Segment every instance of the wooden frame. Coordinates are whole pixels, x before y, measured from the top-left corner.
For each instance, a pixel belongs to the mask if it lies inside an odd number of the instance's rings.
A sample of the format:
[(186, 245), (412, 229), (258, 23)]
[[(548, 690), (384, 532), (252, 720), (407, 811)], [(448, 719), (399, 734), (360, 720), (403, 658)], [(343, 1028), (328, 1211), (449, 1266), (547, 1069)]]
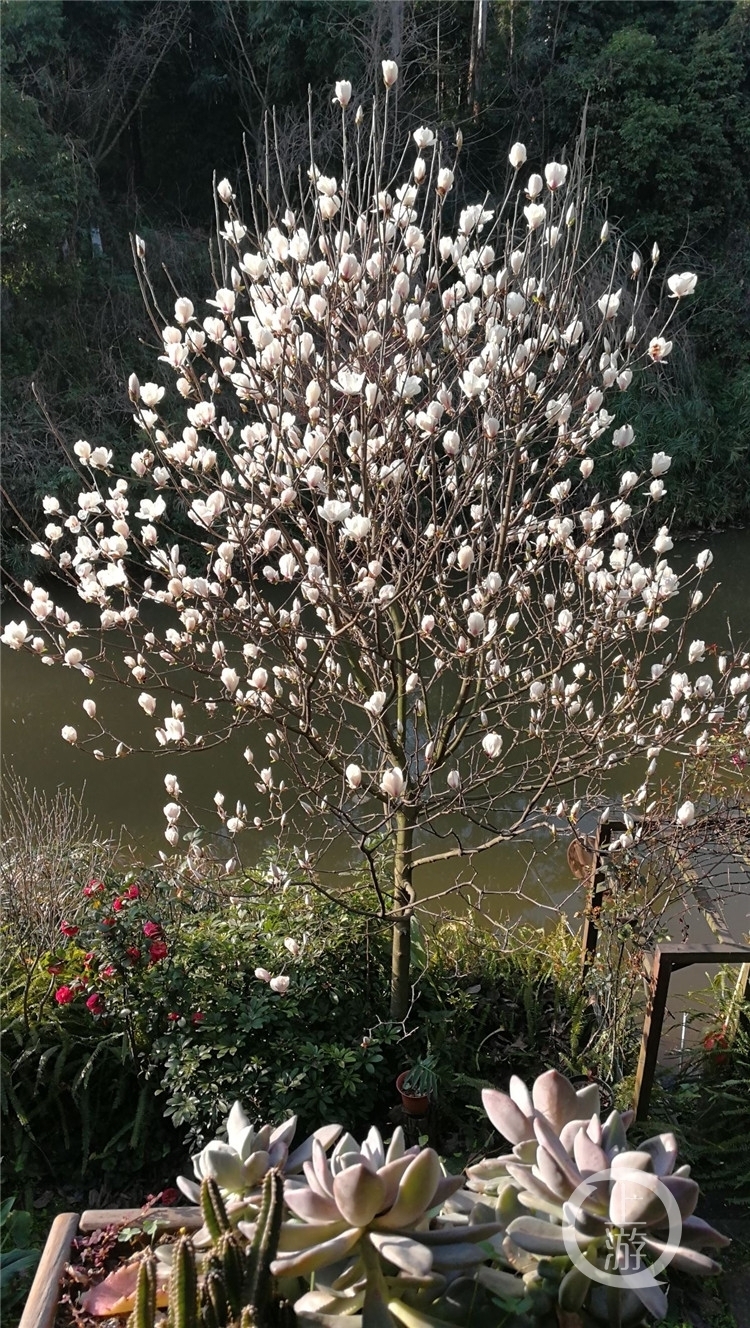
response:
[(657, 1064), (658, 1054), (672, 971), (700, 963), (717, 964), (732, 963), (747, 964), (750, 960), (750, 945), (735, 943), (665, 943), (657, 946), (652, 960), (648, 1001), (643, 1028), (634, 1094), (635, 1119), (644, 1119), (648, 1113)]

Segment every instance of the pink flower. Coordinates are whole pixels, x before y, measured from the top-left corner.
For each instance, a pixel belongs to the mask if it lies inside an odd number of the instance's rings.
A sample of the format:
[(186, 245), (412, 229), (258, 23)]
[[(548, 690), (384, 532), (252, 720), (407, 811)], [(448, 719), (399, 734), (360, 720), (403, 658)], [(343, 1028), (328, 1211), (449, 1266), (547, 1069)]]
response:
[(167, 1020), (170, 1022), (175, 1022), (180, 1019), (179, 1013), (175, 1011), (172, 1011), (167, 1014)]
[(150, 962), (155, 963), (159, 962), (166, 958), (168, 954), (168, 948), (166, 943), (162, 940), (157, 940), (152, 943), (149, 949)]
[(105, 1004), (104, 998), (100, 993), (94, 992), (86, 999), (86, 1005), (93, 1017), (104, 1014)]
[(92, 962), (95, 958), (95, 951), (89, 951), (84, 956), (84, 964), (86, 967), (90, 966)]
[(113, 900), (112, 906), (115, 912), (118, 912), (122, 910), (124, 906), (124, 902), (123, 898), (118, 897)]
[(60, 924), (60, 931), (66, 936), (71, 938), (76, 936), (79, 931), (79, 927), (64, 920)]
[(136, 899), (140, 897), (140, 887), (136, 884), (132, 884), (125, 893), (125, 897), (132, 899)]
[(162, 938), (162, 929), (160, 925), (152, 921), (150, 921), (143, 924), (143, 933), (147, 938), (152, 939)]
[(104, 882), (97, 878), (91, 878), (83, 890), (84, 895), (88, 897), (105, 889)]
[(192, 1024), (197, 1025), (204, 1021), (206, 1016), (202, 1011), (198, 1010), (192, 1014)]
[(65, 1005), (71, 1003), (75, 998), (75, 991), (69, 986), (63, 985), (55, 991), (55, 1000), (58, 1005)]
[(116, 970), (113, 965), (109, 964), (101, 971), (100, 976), (103, 978), (112, 978), (116, 976)]

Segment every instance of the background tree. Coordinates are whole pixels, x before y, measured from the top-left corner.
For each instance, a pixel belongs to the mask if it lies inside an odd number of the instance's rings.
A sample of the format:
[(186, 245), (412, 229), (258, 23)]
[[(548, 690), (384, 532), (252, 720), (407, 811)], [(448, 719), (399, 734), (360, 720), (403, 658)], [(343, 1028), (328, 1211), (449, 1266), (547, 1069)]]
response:
[[(656, 452), (645, 469), (624, 469), (635, 436), (632, 424), (617, 425), (608, 403), (626, 397), (636, 369), (660, 375), (673, 347), (666, 332), (697, 283), (689, 271), (667, 277), (671, 309), (662, 328), (652, 298), (662, 285), (657, 254), (628, 261), (590, 219), (589, 182), (582, 142), (568, 164), (552, 161), (521, 183), (527, 149), (513, 145), (504, 197), (453, 211), (456, 153), (424, 125), (405, 144), (392, 105), (399, 67), (383, 61), (384, 93), (365, 115), (348, 82), (336, 83), (341, 177), (326, 176), (312, 160), (302, 193), (286, 178), (282, 159), (249, 187), (246, 209), (226, 178), (216, 187), (222, 218), (218, 277), (205, 317), (185, 294), (165, 313), (151, 284), (143, 239), (134, 241), (138, 270), (162, 362), (174, 371), (176, 393), (132, 375), (128, 386), (143, 439), (124, 478), (108, 448), (79, 439), (73, 449), (86, 481), (70, 512), (48, 495), (44, 535), (31, 550), (95, 611), (96, 627), (72, 619), (41, 584), (22, 587), (44, 638), (24, 621), (6, 626), (3, 641), (58, 663), (135, 686), (159, 747), (180, 753), (249, 730), (247, 761), (266, 806), (256, 823), (293, 847), (305, 881), (346, 901), (348, 875), (327, 870), (327, 852), (343, 838), (371, 873), (374, 912), (393, 925), (392, 1018), (404, 1019), (410, 1002), (410, 936), (415, 869), (478, 852), (531, 831), (550, 811), (570, 820), (606, 790), (608, 772), (626, 763), (634, 773), (633, 809), (648, 805), (656, 755), (665, 745), (680, 753), (710, 719), (719, 687), (745, 707), (750, 678), (740, 660), (726, 659), (721, 680), (674, 671), (700, 591), (673, 618), (664, 610), (681, 585), (665, 556), (673, 546), (666, 524), (652, 545), (641, 537), (643, 513), (663, 501), (670, 457)], [(216, 811), (239, 856), (249, 820), (241, 788), (216, 791)], [(79, 740), (101, 758), (127, 751), (87, 699), (91, 736)], [(187, 817), (176, 778), (169, 773), (166, 838), (175, 847)], [(606, 498), (599, 488), (599, 458), (615, 452), (623, 472)], [(711, 562), (706, 550), (685, 580), (689, 588)], [(685, 661), (700, 667), (706, 645), (695, 641)], [(78, 744), (77, 727), (65, 724), (62, 737)]]

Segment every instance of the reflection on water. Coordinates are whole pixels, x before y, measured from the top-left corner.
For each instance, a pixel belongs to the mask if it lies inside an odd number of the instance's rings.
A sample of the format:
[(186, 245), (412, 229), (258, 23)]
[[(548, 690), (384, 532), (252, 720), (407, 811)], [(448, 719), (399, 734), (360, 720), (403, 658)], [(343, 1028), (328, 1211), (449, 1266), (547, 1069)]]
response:
[[(206, 823), (216, 824), (210, 812), (217, 787), (226, 792), (228, 804), (241, 797), (252, 813), (255, 794), (253, 776), (241, 755), (251, 736), (245, 729), (223, 746), (179, 756), (173, 751), (159, 754), (134, 754), (120, 761), (100, 762), (64, 743), (59, 735), (63, 723), (85, 724), (81, 704), (86, 696), (94, 698), (111, 731), (134, 745), (152, 740), (153, 727), (137, 708), (134, 693), (116, 685), (90, 684), (75, 670), (46, 666), (26, 655), (3, 648), (0, 657), (2, 664), (2, 757), (30, 784), (48, 793), (63, 785), (77, 792), (104, 832), (118, 836), (123, 826), (143, 857), (152, 859), (164, 845), (164, 774), (178, 773), (186, 804), (207, 809)], [(434, 864), (425, 870), (417, 891), (431, 895), (461, 881), (487, 892), (488, 911), (495, 918), (523, 916), (538, 923), (564, 909), (572, 915), (582, 902), (566, 863), (565, 840), (550, 844), (548, 833), (537, 842), (503, 845), (472, 860)], [(711, 539), (715, 559), (712, 570), (720, 584), (715, 596), (696, 621), (695, 630), (709, 643), (727, 641), (729, 619), (735, 646), (750, 639), (750, 532), (731, 532)], [(748, 896), (731, 899), (727, 911), (730, 928), (738, 938), (748, 927)], [(703, 987), (704, 975), (696, 968), (674, 977), (675, 993)], [(691, 561), (700, 545), (684, 545), (672, 555), (676, 568)], [(701, 940), (711, 938), (701, 919), (690, 923), (690, 939)], [(16, 605), (4, 606), (4, 618), (19, 616)], [(258, 855), (271, 844), (259, 833)], [(673, 1005), (679, 1016), (679, 999)]]

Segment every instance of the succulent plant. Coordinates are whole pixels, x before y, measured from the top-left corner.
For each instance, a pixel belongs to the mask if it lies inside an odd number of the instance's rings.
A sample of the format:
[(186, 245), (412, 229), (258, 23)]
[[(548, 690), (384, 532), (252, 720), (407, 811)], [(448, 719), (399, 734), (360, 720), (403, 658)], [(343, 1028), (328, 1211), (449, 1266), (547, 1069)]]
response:
[(341, 1134), (343, 1128), (337, 1125), (323, 1126), (293, 1151), (289, 1151), (296, 1130), (297, 1116), (292, 1116), (277, 1128), (270, 1125), (253, 1126), (239, 1101), (235, 1101), (225, 1124), (228, 1141), (212, 1140), (192, 1159), (196, 1182), (182, 1176), (177, 1176), (177, 1186), (191, 1202), (199, 1203), (201, 1182), (208, 1178), (215, 1180), (225, 1197), (246, 1198), (256, 1194), (268, 1170), (277, 1169), (289, 1175), (301, 1170), (304, 1163), (311, 1158), (314, 1140), (324, 1149), (329, 1148)]
[[(489, 1251), (479, 1245), (503, 1231), (500, 1222), (432, 1226), (431, 1222), (449, 1196), (462, 1186), (464, 1178), (444, 1175), (437, 1155), (432, 1148), (406, 1147), (400, 1126), (386, 1148), (378, 1129), (373, 1128), (361, 1145), (348, 1133), (339, 1140), (329, 1160), (320, 1142), (313, 1142), (312, 1159), (303, 1166), (307, 1186), (288, 1179), (284, 1198), (294, 1220), (284, 1223), (272, 1271), (279, 1278), (316, 1273), (316, 1289), (295, 1303), (299, 1312), (351, 1313), (363, 1308), (367, 1315), (377, 1313), (382, 1324), (391, 1323), (390, 1305), (410, 1295), (414, 1301), (430, 1303), (452, 1277), (489, 1259)], [(239, 1222), (239, 1231), (254, 1239), (255, 1225)]]
[[(482, 1098), (491, 1122), (513, 1146), (513, 1154), (485, 1161), (468, 1170), (468, 1187), (510, 1215), (512, 1202), (509, 1186), (515, 1186), (517, 1203), (524, 1210), (510, 1219), (503, 1248), (507, 1262), (523, 1274), (527, 1289), (549, 1293), (551, 1283), (557, 1281), (557, 1304), (565, 1312), (587, 1308), (594, 1318), (603, 1313), (602, 1322), (610, 1322), (612, 1291), (619, 1295), (622, 1321), (640, 1322), (644, 1309), (661, 1318), (666, 1311), (666, 1296), (640, 1257), (643, 1251), (657, 1260), (663, 1255), (675, 1269), (708, 1275), (721, 1271), (713, 1260), (699, 1251), (704, 1247), (727, 1245), (728, 1239), (693, 1215), (699, 1192), (686, 1167), (677, 1167), (677, 1141), (672, 1133), (662, 1133), (630, 1150), (626, 1134), (633, 1113), (613, 1113), (601, 1124), (596, 1086), (578, 1091), (561, 1075), (549, 1071), (536, 1080), (531, 1094), (519, 1078), (512, 1078), (509, 1095), (487, 1089)], [(677, 1215), (678, 1243), (668, 1243), (666, 1201)], [(635, 1248), (636, 1231), (640, 1273), (635, 1281), (629, 1268), (630, 1244)], [(598, 1286), (596, 1272), (606, 1272), (623, 1285)], [(570, 1250), (583, 1256), (573, 1261)]]

